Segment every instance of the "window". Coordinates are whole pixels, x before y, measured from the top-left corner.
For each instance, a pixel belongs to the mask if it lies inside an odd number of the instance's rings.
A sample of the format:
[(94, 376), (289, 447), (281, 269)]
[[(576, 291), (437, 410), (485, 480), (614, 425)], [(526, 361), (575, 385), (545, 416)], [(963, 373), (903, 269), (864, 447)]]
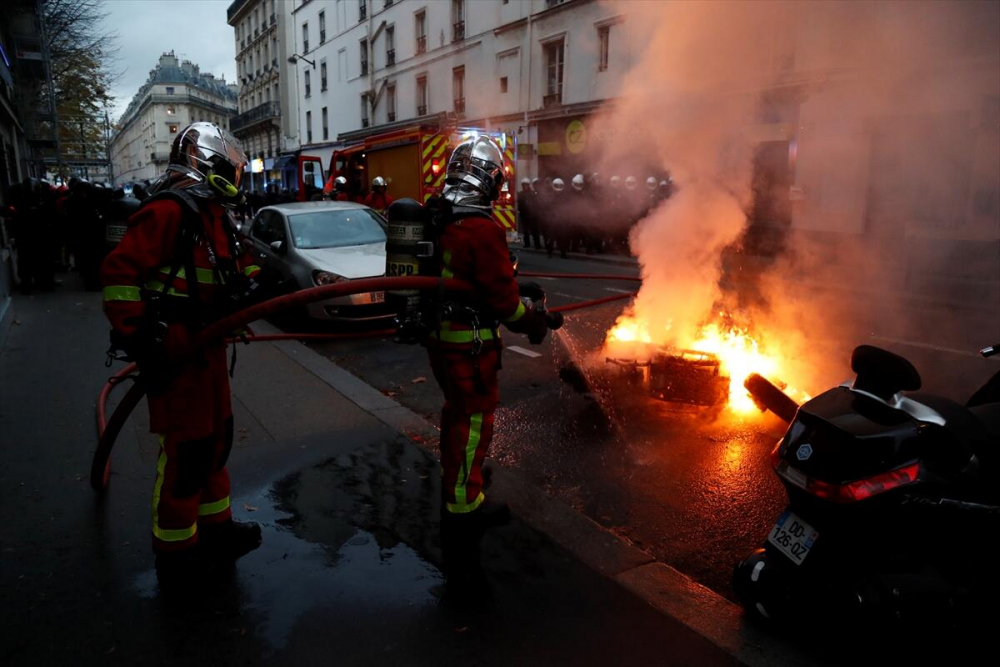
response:
[(176, 111), (174, 106), (167, 106), (166, 111), (167, 115), (175, 115)]
[(599, 46), (599, 56), (598, 71), (604, 71), (608, 70), (609, 52), (610, 26), (602, 26), (598, 28)]
[(422, 10), (415, 14), (416, 54), (421, 54), (426, 52), (426, 12)]
[(564, 68), (564, 40), (561, 38), (552, 42), (545, 44), (544, 51), (546, 74), (546, 94), (543, 100), (543, 106), (556, 105), (562, 103), (562, 93)]
[(388, 122), (394, 122), (396, 119), (396, 87), (394, 83), (386, 86), (387, 104), (387, 116)]
[(368, 94), (361, 94), (361, 119), (362, 127), (365, 128), (369, 127), (370, 123), (369, 116), (369, 111)]
[(386, 66), (391, 66), (395, 64), (394, 33), (394, 26), (388, 26), (386, 29)]
[(280, 100), (279, 99), (279, 85), (276, 81), (273, 86), (273, 99), (276, 101)]
[(325, 11), (320, 11), (318, 17), (319, 15), (319, 34), (320, 44), (325, 43), (326, 39), (326, 30)]
[(464, 66), (453, 69), (453, 91), (454, 111), (457, 113), (464, 113), (465, 109), (464, 87), (465, 71)]
[(329, 137), (328, 118), (328, 107), (323, 107), (321, 111), (322, 127), (323, 139), (327, 141)]
[(500, 87), (501, 93), (507, 93), (508, 87), (508, 77), (500, 77)]
[(305, 97), (310, 97), (311, 93), (311, 72), (307, 69), (304, 74)]
[(324, 59), (320, 64), (321, 90), (322, 91), (326, 91), (328, 87), (327, 82), (328, 79), (327, 74), (327, 64)]
[(546, 9), (548, 9), (564, 3), (566, 1), (564, 0), (546, 0)]
[(176, 124), (168, 124), (169, 133), (172, 134), (176, 134), (178, 130), (178, 125)]
[(368, 43), (366, 39), (362, 39), (360, 42), (360, 71), (361, 75), (366, 75), (368, 72)]
[(384, 7), (388, 7), (392, 5), (393, 4), (393, 0), (384, 0)]
[(338, 82), (343, 82), (347, 81), (347, 60), (346, 49), (340, 49), (338, 52)]
[(302, 26), (303, 52), (304, 53), (308, 53), (309, 49), (309, 39), (308, 24), (306, 21)]
[(424, 76), (418, 76), (416, 80), (416, 93), (417, 115), (422, 116), (427, 114), (427, 101), (428, 97), (427, 92), (427, 78), (425, 74)]
[(306, 114), (307, 139), (307, 143), (312, 143), (313, 139), (312, 132), (311, 111), (307, 111)]
[(367, 17), (367, 5), (366, 0), (359, 0), (359, 21), (364, 21)]
[(464, 6), (464, 0), (452, 0), (453, 41), (459, 41), (465, 38)]
[(167, 86), (165, 90), (167, 95), (173, 95), (174, 93), (174, 87), (168, 86)]

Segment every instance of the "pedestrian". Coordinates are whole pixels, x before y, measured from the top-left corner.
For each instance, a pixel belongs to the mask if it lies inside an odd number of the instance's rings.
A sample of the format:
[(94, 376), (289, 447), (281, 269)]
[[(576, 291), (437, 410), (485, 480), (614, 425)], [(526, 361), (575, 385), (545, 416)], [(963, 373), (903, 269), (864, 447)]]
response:
[(449, 591), (474, 601), (484, 593), (482, 573), (479, 562), (479, 543), (485, 529), (506, 523), (510, 516), (507, 504), (486, 498), (482, 466), (492, 439), (495, 411), (499, 398), (497, 381), (502, 347), (498, 330), (501, 322), (513, 332), (527, 333), (532, 343), (541, 343), (547, 331), (545, 313), (521, 298), (503, 228), (492, 218), (492, 204), (498, 198), (504, 181), (503, 157), (499, 147), (485, 135), (460, 143), (448, 162), (445, 187), (439, 199), (432, 199), (428, 206), (442, 210), (440, 242), (441, 275), (471, 282), (476, 294), (443, 306), (440, 326), (431, 332), (427, 344), (431, 369), (446, 398), (441, 415), (442, 516), (441, 535)]
[(536, 195), (528, 178), (523, 178), (520, 184), (521, 188), (518, 194), (518, 224), (522, 233), (524, 248), (531, 248), (533, 239), (535, 248), (541, 249), (539, 231), (534, 218), (534, 213)]
[(104, 262), (101, 272), (106, 313), (112, 325), (112, 348), (122, 349), (137, 363), (148, 398), (151, 431), (159, 435), (159, 452), (152, 501), (152, 540), (160, 584), (169, 589), (202, 583), (217, 564), (234, 561), (260, 545), (262, 532), (257, 524), (234, 522), (230, 505), (230, 481), (226, 466), (234, 438), (225, 342), (218, 339), (186, 360), (180, 355), (199, 329), (237, 309), (254, 287), (258, 269), (239, 241), (229, 210), (240, 202), (239, 185), (247, 159), (232, 134), (210, 123), (196, 122), (182, 130), (172, 144), (167, 171), (137, 213), (131, 217), (124, 238)]
[(387, 193), (387, 184), (385, 179), (380, 176), (376, 176), (372, 182), (372, 192), (365, 198), (363, 204), (377, 211), (380, 215), (385, 215), (386, 210), (393, 200)]

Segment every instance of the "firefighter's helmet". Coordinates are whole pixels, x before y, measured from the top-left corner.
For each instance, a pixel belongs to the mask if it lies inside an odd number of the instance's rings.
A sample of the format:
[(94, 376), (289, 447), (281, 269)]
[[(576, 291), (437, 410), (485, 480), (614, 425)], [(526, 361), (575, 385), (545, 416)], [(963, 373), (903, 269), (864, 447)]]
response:
[(387, 184), (385, 179), (380, 176), (376, 176), (372, 182), (372, 187), (374, 191), (379, 192), (385, 192), (387, 188)]
[(521, 178), (520, 184), (522, 191), (527, 191), (531, 186), (531, 180), (528, 178)]
[(238, 142), (228, 131), (208, 122), (197, 122), (189, 125), (180, 132), (173, 142), (169, 158), (167, 187), (187, 190), (190, 194), (204, 198), (219, 197), (224, 205), (235, 206), (242, 197), (239, 189), (247, 159)]
[(574, 190), (578, 192), (582, 191), (584, 186), (584, 176), (581, 174), (577, 174), (572, 178), (571, 184)]
[(611, 188), (616, 189), (620, 187), (621, 183), (621, 179), (618, 175), (613, 175), (609, 180), (609, 184)]
[(658, 186), (658, 181), (655, 177), (651, 176), (646, 179), (646, 186), (648, 190), (652, 192), (656, 190)]
[(565, 189), (565, 184), (561, 178), (554, 178), (551, 185), (552, 189), (556, 192), (561, 192)]
[(342, 176), (337, 176), (334, 181), (334, 191), (338, 192), (342, 192), (346, 190), (347, 186), (347, 181), (346, 177)]
[(499, 197), (505, 178), (502, 152), (493, 140), (486, 136), (479, 136), (460, 143), (454, 150), (448, 162), (446, 179), (443, 196), (453, 203), (471, 206), (488, 207)]
[(626, 189), (630, 190), (634, 190), (637, 185), (637, 179), (633, 176), (628, 176), (625, 180), (625, 185)]

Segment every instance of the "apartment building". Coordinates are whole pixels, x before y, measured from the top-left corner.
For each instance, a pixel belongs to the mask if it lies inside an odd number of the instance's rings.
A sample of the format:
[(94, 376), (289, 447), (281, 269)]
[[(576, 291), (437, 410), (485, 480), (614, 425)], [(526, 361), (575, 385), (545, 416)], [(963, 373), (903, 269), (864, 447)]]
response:
[(252, 179), (258, 188), (267, 183), (287, 187), (295, 187), (295, 154), (299, 146), (298, 131), (298, 99), (295, 83), (296, 68), (290, 66), (288, 60), (295, 52), (291, 15), (292, 3), (287, 0), (234, 0), (227, 10), (227, 21), (234, 29), (235, 47), (239, 87), (239, 113), (232, 119), (231, 130), (240, 141), (248, 156), (255, 160), (261, 175), (247, 180), (248, 187)]
[(168, 163), (170, 147), (178, 131), (193, 122), (211, 122), (228, 129), (237, 108), (237, 87), (209, 73), (201, 72), (199, 66), (187, 61), (180, 61), (172, 51), (163, 54), (147, 80), (135, 95), (117, 125), (117, 130), (111, 142), (111, 158), (116, 184), (157, 178), (163, 173)]

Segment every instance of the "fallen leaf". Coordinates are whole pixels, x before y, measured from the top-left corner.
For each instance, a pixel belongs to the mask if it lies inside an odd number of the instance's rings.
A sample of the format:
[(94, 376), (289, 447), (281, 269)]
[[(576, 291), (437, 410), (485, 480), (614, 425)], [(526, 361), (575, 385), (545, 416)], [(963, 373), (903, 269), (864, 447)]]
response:
[(455, 632), (458, 633), (464, 633), (469, 628), (466, 626), (461, 627), (455, 628)]
[(259, 508), (252, 506), (251, 507), (248, 503), (244, 502), (243, 505), (244, 509), (251, 512), (259, 510), (257, 509)]
[(427, 377), (421, 376), (416, 378), (415, 378), (411, 381), (413, 384), (417, 384), (424, 383), (427, 381)]
[(21, 321), (17, 319), (13, 319), (12, 324), (15, 325), (21, 325)]

